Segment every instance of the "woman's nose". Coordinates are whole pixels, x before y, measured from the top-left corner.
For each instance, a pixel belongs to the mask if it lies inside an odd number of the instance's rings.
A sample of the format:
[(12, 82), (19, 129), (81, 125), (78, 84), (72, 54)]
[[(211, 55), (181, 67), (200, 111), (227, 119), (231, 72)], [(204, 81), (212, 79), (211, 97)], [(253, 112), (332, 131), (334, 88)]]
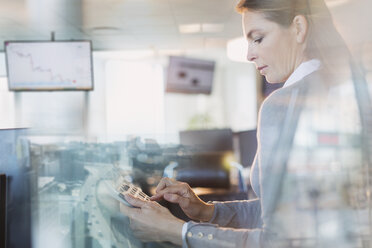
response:
[(256, 60), (256, 55), (254, 53), (252, 48), (250, 47), (248, 47), (247, 58), (248, 61), (253, 62), (254, 62), (255, 58)]

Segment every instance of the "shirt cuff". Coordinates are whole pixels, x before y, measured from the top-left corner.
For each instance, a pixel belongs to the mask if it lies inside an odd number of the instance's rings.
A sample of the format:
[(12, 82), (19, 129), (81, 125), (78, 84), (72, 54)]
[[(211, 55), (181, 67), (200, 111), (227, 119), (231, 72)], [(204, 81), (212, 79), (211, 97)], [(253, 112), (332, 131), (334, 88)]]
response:
[(186, 241), (186, 235), (188, 227), (188, 222), (186, 222), (183, 224), (182, 231), (182, 240), (185, 241)]
[(219, 206), (217, 206), (219, 202), (217, 201), (209, 201), (206, 203), (210, 204), (214, 204), (214, 210), (211, 218), (208, 222), (207, 220), (207, 223), (213, 223), (216, 218), (217, 214), (217, 207)]

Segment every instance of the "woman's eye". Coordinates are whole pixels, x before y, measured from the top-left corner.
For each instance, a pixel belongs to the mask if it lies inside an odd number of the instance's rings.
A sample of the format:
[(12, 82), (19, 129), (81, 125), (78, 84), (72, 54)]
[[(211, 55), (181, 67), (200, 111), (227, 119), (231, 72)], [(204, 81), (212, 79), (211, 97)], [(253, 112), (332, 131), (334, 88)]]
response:
[(258, 43), (258, 44), (262, 42), (263, 38), (263, 37), (257, 39), (256, 40), (255, 38), (254, 43)]

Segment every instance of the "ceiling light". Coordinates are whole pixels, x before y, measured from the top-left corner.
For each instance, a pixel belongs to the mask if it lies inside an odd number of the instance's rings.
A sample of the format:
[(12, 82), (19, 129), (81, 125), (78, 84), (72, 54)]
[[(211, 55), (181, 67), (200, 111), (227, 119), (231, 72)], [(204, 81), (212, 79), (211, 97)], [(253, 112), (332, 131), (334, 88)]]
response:
[(94, 27), (90, 29), (90, 33), (96, 35), (113, 35), (121, 33), (122, 30), (120, 28), (107, 26), (101, 26), (97, 27)]
[(222, 24), (214, 24), (205, 23), (201, 24), (201, 26), (202, 32), (207, 33), (215, 33), (222, 32), (224, 29), (224, 25)]
[(200, 23), (196, 23), (194, 24), (189, 24), (179, 25), (179, 29), (180, 33), (186, 34), (199, 33), (215, 33), (222, 32), (224, 29), (224, 25), (222, 24), (204, 23), (198, 24)]
[(200, 33), (202, 29), (201, 28), (201, 24), (185, 24), (183, 25), (179, 25), (179, 32), (184, 34), (199, 33)]

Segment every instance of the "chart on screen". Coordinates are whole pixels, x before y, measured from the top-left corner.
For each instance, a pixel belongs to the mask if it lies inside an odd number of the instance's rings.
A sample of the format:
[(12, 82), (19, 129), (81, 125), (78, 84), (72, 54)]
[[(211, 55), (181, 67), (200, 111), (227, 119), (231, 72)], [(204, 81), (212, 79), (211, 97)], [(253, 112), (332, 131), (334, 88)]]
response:
[(92, 61), (91, 50), (91, 43), (87, 41), (27, 42), (18, 42), (6, 42), (5, 45), (9, 85), (9, 90), (92, 90), (93, 86)]

